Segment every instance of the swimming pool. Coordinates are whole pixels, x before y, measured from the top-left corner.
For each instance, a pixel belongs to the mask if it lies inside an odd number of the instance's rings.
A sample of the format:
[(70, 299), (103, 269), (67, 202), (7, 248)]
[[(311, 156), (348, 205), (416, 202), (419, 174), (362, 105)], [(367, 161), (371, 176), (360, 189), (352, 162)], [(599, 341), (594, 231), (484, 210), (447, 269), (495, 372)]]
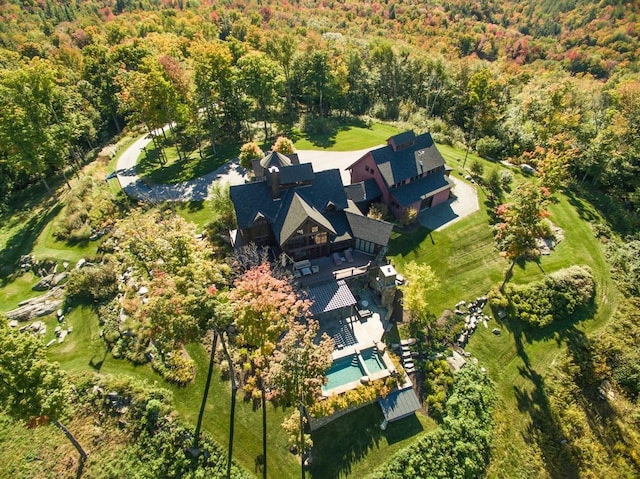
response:
[(321, 388), (326, 391), (339, 387), (354, 381), (357, 381), (366, 374), (361, 366), (357, 355), (353, 354), (333, 361), (332, 365), (326, 374), (328, 380), (327, 384)]
[(373, 374), (383, 370), (388, 369), (382, 358), (375, 348), (371, 348), (362, 351), (360, 353), (369, 372), (369, 374)]

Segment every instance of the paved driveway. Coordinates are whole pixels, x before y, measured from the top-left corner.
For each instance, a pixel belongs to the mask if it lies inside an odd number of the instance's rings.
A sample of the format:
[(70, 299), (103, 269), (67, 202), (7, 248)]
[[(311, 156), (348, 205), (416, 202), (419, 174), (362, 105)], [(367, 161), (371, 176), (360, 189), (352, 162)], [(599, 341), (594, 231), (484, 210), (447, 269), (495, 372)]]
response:
[(152, 140), (145, 136), (137, 140), (122, 153), (116, 165), (116, 175), (124, 192), (135, 199), (157, 203), (165, 201), (200, 201), (207, 198), (210, 185), (216, 181), (226, 181), (233, 185), (245, 183), (246, 171), (240, 167), (237, 159), (230, 162), (218, 169), (201, 177), (185, 182), (170, 184), (148, 184), (138, 177), (136, 170), (137, 160), (142, 151)]
[(454, 184), (452, 191), (453, 195), (448, 201), (432, 208), (427, 209), (420, 213), (419, 218), (419, 222), (425, 227), (433, 231), (438, 231), (474, 213), (479, 210), (479, 205), (476, 187), (460, 179), (451, 176), (450, 178)]
[[(207, 198), (210, 185), (217, 181), (227, 182), (232, 185), (243, 184), (247, 179), (247, 173), (239, 164), (236, 158), (218, 169), (206, 175), (186, 182), (173, 184), (148, 184), (139, 178), (136, 172), (136, 162), (142, 150), (151, 140), (146, 137), (142, 137), (129, 146), (120, 157), (116, 166), (116, 174), (123, 190), (126, 194), (139, 200), (157, 203), (165, 201), (201, 201)], [(420, 223), (431, 230), (439, 230), (479, 210), (476, 187), (452, 176), (454, 197), (442, 204), (424, 211), (419, 216)], [(297, 151), (301, 163), (312, 163), (315, 172), (335, 168), (339, 169), (343, 184), (350, 184), (350, 173), (345, 169), (371, 149), (362, 150), (345, 152), (314, 150), (301, 150)]]

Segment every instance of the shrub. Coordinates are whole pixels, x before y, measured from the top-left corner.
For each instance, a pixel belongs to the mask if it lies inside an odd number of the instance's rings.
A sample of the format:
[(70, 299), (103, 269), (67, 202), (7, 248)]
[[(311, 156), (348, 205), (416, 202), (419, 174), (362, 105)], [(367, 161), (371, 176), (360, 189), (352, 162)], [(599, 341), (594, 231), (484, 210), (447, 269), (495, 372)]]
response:
[(403, 479), (409, 477), (449, 477), (463, 478), (482, 477), (489, 461), (493, 434), (493, 407), (496, 399), (493, 385), (477, 366), (469, 365), (455, 374), (455, 383), (451, 395), (446, 403), (446, 414), (441, 427), (424, 435), (410, 446), (398, 452), (383, 466), (370, 476), (374, 479)]
[(281, 136), (276, 139), (276, 141), (272, 147), (272, 150), (286, 155), (295, 153), (295, 148), (293, 143), (288, 137)]
[(117, 277), (114, 267), (110, 264), (103, 265), (84, 267), (85, 268), (73, 270), (69, 275), (66, 287), (66, 294), (68, 298), (80, 301), (90, 301), (101, 302), (113, 298), (117, 292)]
[(370, 218), (378, 220), (384, 220), (388, 213), (388, 209), (386, 205), (382, 203), (375, 203), (370, 206), (369, 211), (367, 215)]
[(484, 172), (484, 168), (480, 162), (476, 160), (475, 160), (470, 164), (470, 169), (471, 175), (478, 179), (482, 176)]
[(331, 133), (336, 126), (335, 122), (330, 118), (320, 117), (316, 117), (310, 114), (308, 114), (303, 117), (302, 122), (302, 130), (305, 134), (310, 135), (326, 135)]
[[(526, 285), (518, 286), (508, 286), (506, 292), (509, 303), (510, 312), (516, 317), (531, 326), (538, 327), (544, 327), (555, 321), (569, 317), (581, 308), (591, 303), (595, 293), (595, 283), (589, 267), (572, 266), (574, 267), (561, 270), (548, 276), (540, 281)], [(497, 302), (492, 297), (492, 306)]]
[(175, 350), (162, 355), (156, 355), (152, 364), (153, 369), (162, 375), (167, 380), (182, 385), (190, 383), (195, 377), (195, 368), (193, 360), (183, 350)]
[(624, 290), (635, 296), (640, 296), (640, 240), (632, 240), (630, 239), (624, 242), (615, 241), (608, 244), (605, 251), (612, 268), (613, 277)]
[(476, 150), (479, 156), (486, 158), (493, 159), (502, 159), (504, 156), (504, 152), (505, 148), (501, 141), (498, 138), (491, 136), (485, 137), (479, 139), (476, 144)]
[(400, 220), (401, 224), (406, 226), (412, 224), (416, 222), (418, 217), (418, 213), (419, 213), (417, 209), (412, 207), (407, 207), (404, 211), (402, 216)]
[(243, 168), (247, 169), (251, 168), (251, 163), (253, 159), (261, 159), (264, 155), (263, 151), (260, 148), (255, 142), (249, 142), (242, 145), (240, 150), (239, 159), (240, 164)]
[(501, 170), (499, 176), (500, 176), (500, 180), (501, 188), (504, 190), (508, 190), (513, 180), (513, 176), (511, 172), (507, 170)]

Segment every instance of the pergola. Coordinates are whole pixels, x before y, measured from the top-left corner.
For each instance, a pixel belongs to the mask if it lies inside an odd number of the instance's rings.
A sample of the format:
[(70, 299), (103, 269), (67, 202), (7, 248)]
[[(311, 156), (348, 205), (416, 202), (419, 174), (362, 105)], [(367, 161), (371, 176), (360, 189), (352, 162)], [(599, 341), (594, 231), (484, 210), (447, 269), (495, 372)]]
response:
[(338, 280), (338, 281), (311, 287), (308, 288), (308, 297), (313, 302), (310, 310), (313, 316), (316, 316), (338, 310), (342, 310), (346, 308), (352, 308), (357, 302), (352, 292), (344, 280)]

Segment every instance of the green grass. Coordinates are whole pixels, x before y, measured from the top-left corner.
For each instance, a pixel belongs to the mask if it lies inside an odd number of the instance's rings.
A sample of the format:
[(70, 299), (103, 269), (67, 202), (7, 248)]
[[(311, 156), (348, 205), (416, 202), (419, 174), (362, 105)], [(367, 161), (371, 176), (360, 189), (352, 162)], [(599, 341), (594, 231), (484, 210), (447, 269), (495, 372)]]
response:
[[(175, 146), (163, 148), (168, 161), (163, 167), (159, 161), (159, 150), (150, 143), (146, 151), (141, 153), (136, 166), (136, 170), (141, 179), (146, 182), (156, 184), (169, 184), (187, 181), (194, 179), (212, 172), (239, 155), (241, 144), (232, 144), (216, 145), (216, 154), (212, 152), (210, 148), (203, 149), (203, 159), (197, 151), (188, 152), (187, 157), (180, 160)], [(262, 145), (263, 150), (267, 145)]]
[(175, 209), (176, 213), (187, 221), (193, 223), (197, 226), (197, 230), (200, 231), (212, 220), (212, 211), (207, 207), (205, 202), (201, 201), (190, 201), (183, 203), (179, 203), (175, 205)]
[[(314, 464), (310, 471), (309, 478), (358, 477), (371, 472), (386, 461), (391, 454), (413, 441), (418, 435), (435, 427), (433, 421), (420, 414), (392, 424), (384, 431), (378, 429), (383, 417), (377, 404), (373, 404), (316, 431), (313, 436), (316, 447), (314, 451)], [(126, 374), (172, 390), (175, 407), (183, 420), (195, 425), (206, 378), (208, 355), (200, 344), (189, 344), (187, 350), (196, 363), (196, 380), (184, 388), (166, 382), (147, 365), (135, 366), (125, 360), (115, 359), (106, 352), (99, 336), (99, 326), (94, 310), (88, 306), (74, 308), (66, 317), (65, 324), (74, 328), (62, 344), (55, 344), (47, 350), (49, 359), (58, 363), (71, 374), (92, 371), (108, 374)], [(243, 393), (238, 392), (235, 426), (234, 458), (242, 466), (258, 475), (257, 462), (262, 452), (261, 411), (243, 399)], [(268, 477), (279, 478), (297, 477), (300, 467), (299, 460), (288, 451), (287, 437), (279, 425), (292, 412), (268, 405)], [(224, 447), (228, 447), (228, 436), (230, 401), (230, 382), (222, 380), (216, 368), (213, 378), (202, 428)], [(45, 319), (47, 326), (45, 342), (54, 337), (54, 329), (58, 321), (52, 316)]]
[(352, 123), (348, 122), (333, 129), (325, 134), (319, 134), (307, 135), (295, 142), (296, 149), (303, 150), (351, 151), (374, 147), (385, 143), (388, 138), (400, 132), (398, 128), (394, 126), (380, 123), (374, 123), (371, 127), (367, 127), (360, 122)]
[(382, 465), (397, 451), (413, 442), (421, 435), (436, 427), (436, 423), (426, 416), (419, 412), (407, 418), (389, 424), (385, 432), (379, 428), (384, 418), (378, 404), (372, 404), (347, 414), (311, 434), (314, 442), (313, 462), (310, 469), (311, 477), (320, 478), (363, 477)]
[[(93, 371), (105, 374), (124, 374), (162, 386), (172, 391), (174, 399), (174, 406), (183, 420), (195, 424), (204, 388), (208, 363), (208, 357), (203, 347), (198, 344), (189, 345), (187, 350), (196, 363), (196, 381), (185, 387), (180, 387), (167, 382), (154, 372), (149, 365), (136, 366), (126, 360), (116, 359), (107, 353), (100, 338), (97, 316), (91, 307), (83, 306), (74, 309), (65, 319), (66, 324), (73, 327), (73, 331), (62, 344), (55, 344), (47, 350), (49, 359), (60, 363), (62, 367), (70, 373)], [(252, 404), (243, 400), (243, 395), (239, 391), (236, 412), (234, 450), (234, 459), (248, 470), (257, 474), (256, 463), (258, 456), (262, 454), (261, 410), (253, 408)], [(291, 413), (268, 405), (268, 466), (269, 478), (294, 477), (299, 469), (299, 464), (294, 456), (288, 452), (286, 435), (279, 424)], [(215, 370), (203, 421), (203, 429), (226, 448), (228, 444), (228, 436), (230, 401), (230, 390), (229, 383), (220, 379), (220, 374)], [(52, 338), (57, 321), (53, 316), (45, 320), (47, 327), (45, 342)]]
[[(603, 326), (611, 316), (617, 300), (607, 264), (600, 245), (595, 238), (588, 222), (600, 220), (593, 208), (583, 201), (570, 195), (557, 194), (558, 201), (550, 206), (551, 221), (563, 229), (565, 238), (549, 256), (542, 256), (538, 262), (516, 263), (511, 282), (520, 284), (540, 279), (545, 275), (574, 264), (587, 265), (592, 268), (597, 284), (597, 308), (592, 317), (568, 319), (539, 331), (524, 331), (517, 322), (508, 320), (498, 323), (503, 333), (497, 337), (489, 331), (497, 324), (491, 320), (488, 330), (480, 326), (466, 348), (486, 367), (489, 375), (496, 384), (499, 400), (496, 415), (496, 440), (488, 476), (503, 478), (530, 477), (545, 469), (544, 447), (527, 439), (531, 425), (543, 419), (553, 422), (545, 391), (544, 378), (554, 365), (554, 361), (566, 350), (568, 342), (583, 335), (592, 333)], [(404, 262), (413, 260), (431, 265), (442, 283), (429, 299), (429, 308), (438, 315), (445, 308), (452, 309), (460, 299), (469, 300), (486, 293), (493, 287), (499, 286), (508, 263), (498, 255), (494, 245), (485, 204), (486, 199), (480, 190), (481, 211), (439, 232), (430, 233), (422, 228), (409, 235), (393, 235), (388, 254), (401, 272)], [(443, 153), (455, 159), (464, 153), (447, 148)]]

